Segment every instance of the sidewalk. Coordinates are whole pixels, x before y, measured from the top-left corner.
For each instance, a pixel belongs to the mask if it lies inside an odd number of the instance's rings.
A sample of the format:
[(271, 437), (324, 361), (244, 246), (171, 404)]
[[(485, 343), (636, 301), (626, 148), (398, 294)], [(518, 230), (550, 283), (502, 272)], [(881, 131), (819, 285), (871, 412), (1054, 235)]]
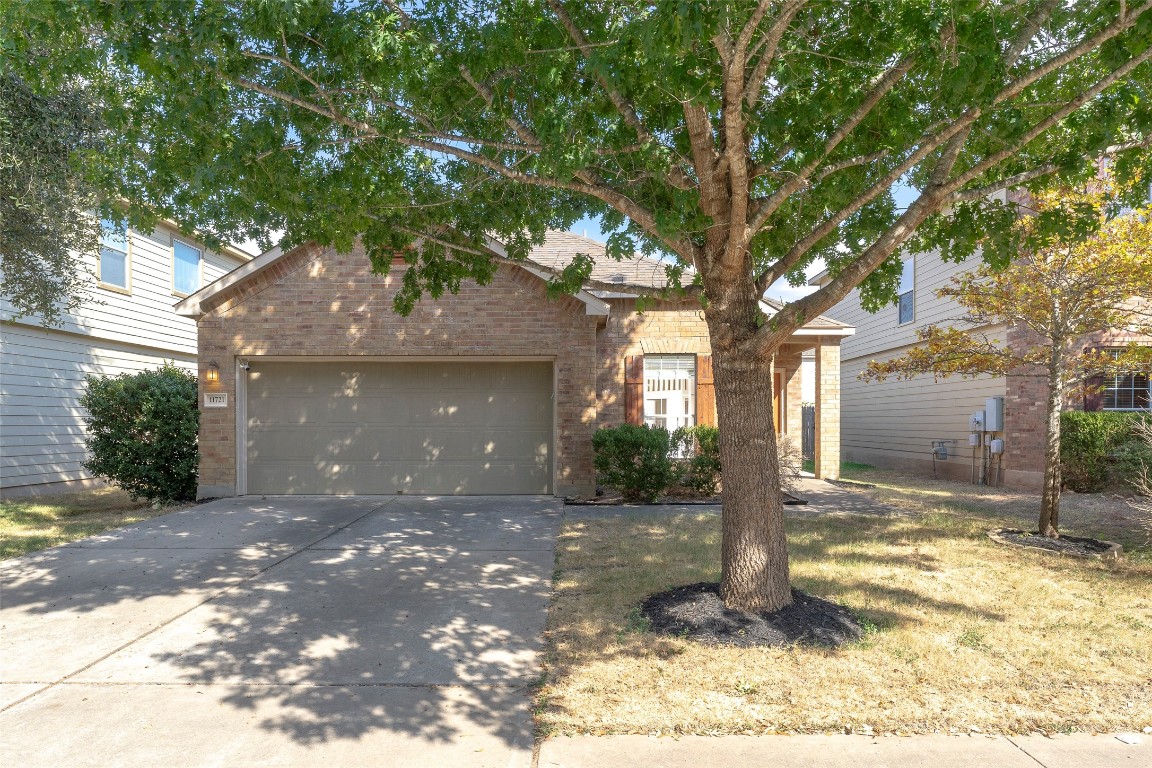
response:
[(663, 768), (690, 768), (760, 766), (779, 768), (1040, 768), (1152, 768), (1152, 735), (1128, 734), (1141, 742), (1131, 746), (1112, 736), (1075, 735), (998, 737), (977, 735), (949, 736), (881, 737), (838, 735), (786, 736), (686, 736), (678, 739), (635, 736), (553, 738), (543, 742), (537, 764), (539, 768), (630, 768), (641, 765)]

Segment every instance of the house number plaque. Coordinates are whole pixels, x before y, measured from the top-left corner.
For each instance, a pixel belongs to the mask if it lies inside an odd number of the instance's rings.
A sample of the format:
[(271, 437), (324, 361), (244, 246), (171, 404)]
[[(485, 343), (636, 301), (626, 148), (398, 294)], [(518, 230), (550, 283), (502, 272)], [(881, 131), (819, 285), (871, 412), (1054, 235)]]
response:
[(228, 405), (228, 393), (205, 393), (203, 404), (205, 408), (226, 408)]

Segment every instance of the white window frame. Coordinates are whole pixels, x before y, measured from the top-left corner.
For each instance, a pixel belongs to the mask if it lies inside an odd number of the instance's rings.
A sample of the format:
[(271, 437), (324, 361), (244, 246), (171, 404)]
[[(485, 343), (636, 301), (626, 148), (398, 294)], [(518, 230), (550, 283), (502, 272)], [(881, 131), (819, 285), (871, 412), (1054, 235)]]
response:
[[(1123, 412), (1145, 412), (1152, 411), (1152, 376), (1138, 373), (1114, 373), (1104, 377), (1105, 384), (1100, 396), (1101, 410)], [(1135, 402), (1136, 393), (1140, 392), (1142, 388), (1137, 386), (1137, 378), (1141, 376), (1145, 377), (1145, 388), (1149, 404), (1148, 407), (1107, 407), (1106, 402), (1109, 391), (1131, 393), (1133, 402)], [(1125, 379), (1129, 382), (1123, 386), (1118, 385), (1121, 379)], [(1119, 354), (1120, 350), (1109, 350), (1114, 355)]]
[[(204, 284), (204, 272), (205, 252), (202, 247), (191, 242), (191, 241), (173, 236), (171, 250), (171, 282), (172, 294), (182, 298), (190, 295), (200, 289)], [(177, 242), (194, 250), (199, 254), (197, 276), (197, 286), (191, 291), (185, 292), (178, 289), (175, 282), (175, 272), (176, 260), (175, 253)]]
[[(902, 260), (902, 272), (898, 286), (898, 294), (896, 303), (897, 313), (897, 325), (901, 326), (914, 323), (916, 318), (915, 301), (915, 290), (916, 274), (915, 255)], [(911, 314), (907, 320), (902, 318), (902, 311), (904, 304), (904, 300), (907, 295)], [(909, 285), (905, 285), (905, 273), (910, 270)]]
[[(123, 252), (116, 248), (112, 248), (105, 245), (105, 222), (112, 228), (113, 221), (100, 220), (101, 232), (96, 260), (97, 264), (96, 274), (98, 288), (131, 296), (132, 286), (132, 251), (130, 231), (127, 227), (123, 232), (124, 242)], [(123, 286), (107, 282), (103, 278), (103, 253), (106, 248), (112, 250), (124, 253), (124, 262), (125, 282)]]
[[(698, 405), (696, 396), (697, 382), (697, 356), (693, 354), (644, 354), (643, 391), (643, 423), (651, 427), (662, 426), (670, 432), (674, 431), (678, 426), (693, 426), (698, 423)], [(668, 423), (669, 416), (667, 402), (671, 397), (662, 398), (666, 404), (664, 413), (650, 412), (649, 401), (662, 399), (649, 397), (650, 393), (656, 391), (657, 382), (664, 382), (676, 380), (663, 375), (658, 375), (662, 370), (688, 374), (682, 379), (688, 383), (686, 388), (666, 390), (669, 396), (680, 392), (689, 403), (689, 413), (683, 414), (688, 424), (682, 425), (672, 425)], [(664, 424), (657, 424), (658, 420), (662, 420)]]

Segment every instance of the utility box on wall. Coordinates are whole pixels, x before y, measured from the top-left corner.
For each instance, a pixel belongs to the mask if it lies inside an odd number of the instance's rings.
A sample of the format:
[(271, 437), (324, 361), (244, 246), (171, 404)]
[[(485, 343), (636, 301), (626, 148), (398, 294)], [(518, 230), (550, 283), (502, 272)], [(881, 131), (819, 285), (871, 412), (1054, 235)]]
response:
[(1004, 431), (1004, 397), (997, 397), (986, 398), (985, 411), (985, 431), (994, 432), (1000, 432)]

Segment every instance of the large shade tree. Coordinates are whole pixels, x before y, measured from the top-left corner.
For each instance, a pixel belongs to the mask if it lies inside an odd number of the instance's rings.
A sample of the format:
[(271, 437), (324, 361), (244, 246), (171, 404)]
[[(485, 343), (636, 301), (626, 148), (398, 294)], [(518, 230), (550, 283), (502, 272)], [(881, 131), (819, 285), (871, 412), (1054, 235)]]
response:
[[(359, 237), (379, 270), (401, 251), (410, 264), (396, 308), (494, 273), (487, 237), (506, 243), (509, 257), (522, 258), (548, 227), (566, 228), (584, 216), (600, 217), (616, 258), (639, 249), (668, 255), (671, 283), (691, 267), (711, 337), (725, 484), (721, 593), (730, 607), (773, 610), (791, 602), (767, 370), (772, 354), (797, 329), (862, 284), (870, 307), (892, 300), (899, 275), (898, 250), (916, 234), (924, 245), (949, 243), (950, 255), (972, 251), (975, 231), (1008, 232), (1012, 213), (987, 197), (1000, 188), (1089, 173), (1087, 159), (1110, 153), (1121, 176), (1140, 172), (1152, 140), (1152, 0), (1080, 3), (1051, 0), (746, 0), (648, 3), (485, 0), (234, 2), (214, 0), (47, 2), (8, 5), (3, 28), (17, 32), (9, 53), (48, 43), (55, 56), (27, 67), (46, 83), (68, 71), (88, 71), (105, 89), (120, 147), (108, 156), (118, 167), (120, 197), (224, 238), (282, 229), (289, 244), (310, 239), (348, 249)], [(758, 300), (781, 277), (797, 281), (815, 259), (824, 259), (832, 277), (826, 286), (765, 318)], [(570, 289), (588, 273), (588, 259), (579, 259), (556, 280)], [(893, 189), (912, 189), (910, 204), (897, 206)]]

